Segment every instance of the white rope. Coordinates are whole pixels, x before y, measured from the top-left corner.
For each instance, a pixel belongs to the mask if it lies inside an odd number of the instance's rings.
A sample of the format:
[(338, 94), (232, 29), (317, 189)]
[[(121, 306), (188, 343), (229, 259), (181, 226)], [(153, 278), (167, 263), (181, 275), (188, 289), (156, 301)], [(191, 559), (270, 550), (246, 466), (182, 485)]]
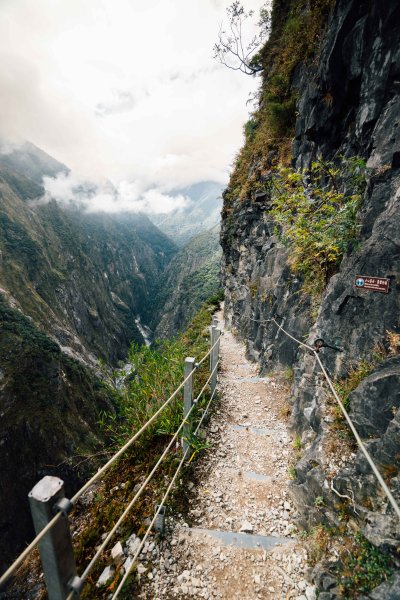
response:
[[(132, 559), (131, 565), (124, 575), (112, 599), (113, 600), (117, 598), (132, 570), (139, 555), (152, 529), (158, 515), (166, 501), (173, 486), (190, 450), (190, 446), (184, 454), (172, 479), (169, 485), (149, 526), (143, 538), (141, 543)], [(210, 381), (212, 376), (217, 369), (220, 361), (218, 361), (209, 378), (198, 395), (195, 402), (197, 402), (203, 393)], [(195, 431), (195, 435), (197, 433), (202, 423), (213, 398), (215, 394), (216, 388), (215, 388), (209, 402), (208, 403), (205, 411)], [(195, 406), (195, 404), (191, 407)]]
[(196, 404), (197, 404), (200, 398), (204, 392), (206, 388), (210, 382), (212, 377), (217, 369), (219, 364), (219, 360), (218, 360), (215, 367), (214, 368), (210, 374), (210, 375), (207, 380), (200, 392), (196, 398), (193, 402)]
[(81, 581), (84, 582), (87, 578), (99, 558), (106, 547), (125, 518), (129, 513), (145, 489), (160, 465), (161, 464), (176, 440), (182, 428), (187, 421), (196, 404), (193, 404), (190, 410), (182, 422), (154, 467), (132, 499), (124, 511), (98, 549), (96, 553), (86, 568), (81, 577)]
[(275, 319), (270, 319), (276, 324), (280, 330), (297, 343), (302, 346), (313, 352), (319, 364), (323, 374), (350, 428), (360, 448), (363, 453), (389, 501), (398, 517), (400, 518), (400, 509), (396, 501), (378, 469), (360, 437), (348, 413), (339, 397), (329, 376), (318, 354), (315, 349), (297, 339), (286, 331)]
[[(183, 387), (188, 380), (192, 377), (194, 373), (207, 358), (219, 342), (219, 338), (199, 362), (195, 366), (191, 373), (184, 379), (178, 387), (156, 412), (152, 416), (110, 459), (80, 488), (70, 500), (72, 504), (75, 504), (85, 491), (103, 475), (108, 468), (112, 466), (118, 459), (139, 437), (157, 418), (160, 414), (172, 401)], [(7, 581), (46, 534), (55, 524), (62, 514), (58, 513), (41, 531), (28, 546), (18, 557), (13, 563), (0, 577), (0, 586), (4, 585)]]
[(185, 461), (190, 448), (188, 448), (184, 454), (170, 483), (149, 526), (133, 558), (130, 566), (125, 573), (115, 593), (112, 597), (112, 600), (115, 600), (118, 596), (131, 572), (136, 561), (141, 552), (144, 545), (153, 527), (157, 517), (162, 507), (165, 503), (173, 486), (180, 471)]
[(219, 341), (219, 336), (216, 341), (213, 345), (203, 357), (197, 364), (196, 362), (196, 369), (198, 369), (211, 353), (215, 347), (216, 347)]
[(202, 424), (204, 419), (208, 412), (210, 406), (215, 394), (216, 390), (216, 388), (215, 388), (206, 407), (200, 420), (195, 430), (194, 434), (196, 435)]
[(92, 477), (73, 497), (70, 501), (74, 504), (91, 485), (125, 452), (138, 438), (171, 402), (189, 379), (193, 376), (195, 370), (197, 370), (202, 363), (209, 355), (217, 344), (218, 340), (209, 350), (200, 362), (196, 364), (192, 371), (182, 382), (178, 387), (164, 403), (141, 428), (133, 437), (129, 439), (127, 443), (100, 469), (95, 473)]
[(96, 553), (86, 568), (81, 577), (81, 582), (85, 581), (102, 553), (125, 518), (131, 510), (145, 489), (160, 465), (168, 453), (183, 427), (187, 422), (198, 401), (209, 383), (211, 378), (218, 366), (218, 362), (210, 376), (195, 400), (193, 402), (192, 406), (172, 438), (154, 467), (123, 513), (102, 543), (98, 548)]

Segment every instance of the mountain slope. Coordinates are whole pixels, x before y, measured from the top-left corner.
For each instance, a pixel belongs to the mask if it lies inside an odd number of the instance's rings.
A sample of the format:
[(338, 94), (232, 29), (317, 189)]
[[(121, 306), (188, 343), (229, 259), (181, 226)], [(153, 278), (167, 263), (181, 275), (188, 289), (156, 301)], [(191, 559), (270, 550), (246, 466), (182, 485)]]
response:
[[(71, 209), (63, 209), (54, 201), (38, 205), (26, 202), (41, 190), (35, 163), (27, 172), (35, 175), (35, 180), (26, 177), (19, 169), (25, 169), (25, 162), (19, 158), (14, 162), (3, 154), (0, 158), (0, 252), (0, 285), (18, 307), (58, 340), (63, 347), (87, 360), (93, 359), (93, 354), (113, 362), (124, 357), (131, 340), (144, 341), (134, 321), (138, 317), (147, 320), (151, 317), (153, 297), (159, 277), (176, 251), (174, 244), (143, 215), (127, 214), (123, 215), (89, 214)], [(7, 175), (4, 177), (4, 162), (7, 162)]]
[(220, 213), (222, 205), (221, 195), (223, 187), (219, 184), (215, 182), (202, 182), (180, 189), (174, 190), (173, 195), (182, 195), (188, 198), (188, 204), (182, 209), (178, 209), (171, 212), (167, 215), (151, 215), (151, 220), (167, 235), (179, 246), (183, 246), (191, 238), (202, 232), (210, 229), (220, 222)]
[(0, 298), (0, 530), (0, 571), (23, 548), (23, 544), (34, 535), (28, 502), (28, 493), (35, 483), (45, 475), (61, 476), (66, 483), (67, 494), (71, 494), (87, 476), (92, 465), (89, 460), (78, 466), (84, 456), (97, 451), (104, 445), (104, 436), (98, 424), (102, 411), (112, 411), (113, 407), (100, 383), (90, 370), (61, 351), (60, 347), (17, 310), (10, 308), (4, 300)]
[(208, 231), (200, 234), (190, 240), (171, 261), (161, 281), (156, 301), (159, 307), (155, 315), (156, 322), (155, 337), (170, 337), (183, 330), (204, 301), (220, 291), (220, 265), (222, 252), (219, 243), (219, 224)]
[(33, 535), (27, 495), (34, 484), (48, 473), (64, 478), (69, 496), (95, 466), (93, 460), (81, 460), (104, 447), (104, 433), (99, 425), (102, 412), (112, 412), (114, 408), (96, 375), (88, 366), (97, 366), (98, 357), (114, 364), (125, 357), (132, 340), (144, 343), (136, 321), (142, 319), (145, 324), (151, 317), (153, 300), (160, 276), (178, 248), (144, 216), (93, 214), (64, 209), (54, 201), (43, 204), (31, 201), (43, 196), (42, 175), (54, 175), (65, 167), (33, 146), (29, 145), (8, 155), (0, 155), (0, 493), (1, 570)]

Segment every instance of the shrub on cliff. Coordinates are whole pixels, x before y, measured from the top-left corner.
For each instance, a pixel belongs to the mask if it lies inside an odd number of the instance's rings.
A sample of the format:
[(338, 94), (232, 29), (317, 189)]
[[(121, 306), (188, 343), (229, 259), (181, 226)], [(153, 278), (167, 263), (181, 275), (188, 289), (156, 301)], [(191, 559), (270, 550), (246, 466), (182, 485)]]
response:
[(277, 232), (284, 244), (290, 247), (290, 264), (293, 270), (303, 276), (305, 291), (315, 294), (321, 293), (332, 275), (336, 272), (344, 254), (357, 240), (359, 232), (358, 213), (365, 185), (365, 165), (361, 158), (354, 157), (346, 159), (342, 158), (338, 164), (326, 163), (321, 159), (313, 162), (310, 169), (306, 171), (298, 171), (288, 167), (278, 166), (268, 181), (272, 200), (272, 208), (269, 213), (278, 225)]

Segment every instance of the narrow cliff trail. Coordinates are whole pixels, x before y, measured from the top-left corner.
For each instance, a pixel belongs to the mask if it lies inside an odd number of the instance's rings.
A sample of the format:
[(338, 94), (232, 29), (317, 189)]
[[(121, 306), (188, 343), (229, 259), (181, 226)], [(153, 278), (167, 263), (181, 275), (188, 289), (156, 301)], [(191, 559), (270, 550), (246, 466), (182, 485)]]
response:
[[(282, 414), (288, 391), (287, 386), (269, 377), (257, 377), (257, 367), (246, 360), (244, 347), (229, 331), (225, 331), (221, 341), (221, 363), (219, 382), (220, 403), (210, 422), (207, 437), (212, 446), (197, 464), (194, 481), (189, 484), (191, 488), (188, 514), (177, 516), (170, 526), (172, 530), (164, 542), (159, 563), (149, 572), (143, 574), (142, 598), (213, 598), (249, 600), (256, 598), (310, 600), (315, 598), (315, 589), (305, 581), (306, 551), (295, 539), (292, 521), (294, 510), (288, 494), (288, 461), (293, 450)], [(222, 313), (217, 316), (222, 323)]]

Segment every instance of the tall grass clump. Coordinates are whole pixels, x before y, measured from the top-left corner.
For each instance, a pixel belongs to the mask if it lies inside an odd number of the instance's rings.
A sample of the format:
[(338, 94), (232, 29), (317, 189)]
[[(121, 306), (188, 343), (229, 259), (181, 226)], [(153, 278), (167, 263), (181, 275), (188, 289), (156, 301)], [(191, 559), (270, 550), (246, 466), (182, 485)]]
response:
[[(185, 332), (176, 338), (156, 341), (151, 347), (141, 346), (135, 343), (131, 346), (127, 362), (129, 366), (126, 370), (111, 372), (105, 379), (113, 395), (116, 409), (114, 414), (103, 415), (103, 425), (116, 445), (120, 446), (145, 424), (180, 385), (184, 377), (184, 365), (185, 357), (192, 356), (198, 361), (209, 349), (209, 329), (213, 313), (219, 304), (219, 295), (205, 303), (196, 315)], [(155, 437), (171, 436), (176, 432), (183, 418), (183, 390), (181, 390), (142, 435), (138, 441), (142, 446), (154, 442)], [(194, 373), (194, 398), (198, 394), (208, 377), (208, 360)], [(193, 421), (202, 408), (203, 403), (199, 402), (197, 409), (193, 413)]]

